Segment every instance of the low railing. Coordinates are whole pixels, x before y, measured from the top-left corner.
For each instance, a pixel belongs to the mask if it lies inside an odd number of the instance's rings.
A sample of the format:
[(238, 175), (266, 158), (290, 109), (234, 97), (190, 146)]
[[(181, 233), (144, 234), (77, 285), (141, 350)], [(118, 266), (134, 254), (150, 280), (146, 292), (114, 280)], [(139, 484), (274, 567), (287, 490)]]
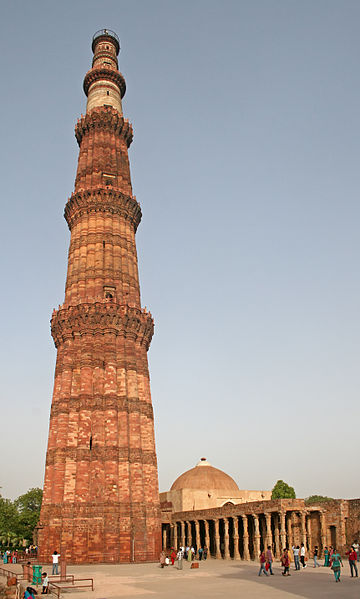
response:
[(118, 54), (120, 50), (120, 42), (118, 37), (116, 33), (108, 29), (101, 29), (95, 33), (92, 39), (92, 49), (94, 53), (96, 42), (96, 40), (100, 37), (104, 36), (108, 36), (112, 38), (116, 47), (116, 53)]
[(5, 576), (8, 578), (16, 578), (16, 580), (17, 582), (24, 579), (24, 574), (22, 573), (16, 573), (9, 569), (2, 567), (0, 567), (0, 575)]
[(92, 40), (95, 41), (98, 37), (106, 35), (113, 37), (116, 41), (120, 44), (120, 43), (119, 39), (117, 35), (114, 31), (107, 29), (100, 29), (102, 30), (98, 30), (93, 36)]

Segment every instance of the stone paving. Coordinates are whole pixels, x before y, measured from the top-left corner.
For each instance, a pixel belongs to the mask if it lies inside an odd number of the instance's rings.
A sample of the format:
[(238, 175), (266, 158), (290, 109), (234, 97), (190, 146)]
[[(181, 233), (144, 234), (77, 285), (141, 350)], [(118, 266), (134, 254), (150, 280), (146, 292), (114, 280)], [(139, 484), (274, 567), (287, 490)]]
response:
[[(360, 598), (360, 578), (350, 578), (348, 561), (344, 561), (340, 583), (335, 583), (332, 570), (322, 567), (314, 570), (311, 561), (306, 569), (298, 572), (291, 568), (291, 577), (282, 577), (279, 563), (274, 569), (274, 576), (258, 576), (258, 565), (252, 562), (241, 562), (213, 560), (200, 563), (199, 569), (190, 569), (189, 564), (185, 561), (183, 571), (171, 566), (161, 569), (158, 564), (75, 566), (68, 566), (68, 572), (79, 578), (94, 577), (95, 592), (87, 590), (79, 591), (63, 591), (61, 596), (67, 599), (149, 599), (153, 596), (162, 599), (193, 599), (201, 597), (208, 599), (222, 598), (233, 599), (241, 597), (245, 599), (305, 599)], [(52, 570), (47, 566), (47, 572)]]

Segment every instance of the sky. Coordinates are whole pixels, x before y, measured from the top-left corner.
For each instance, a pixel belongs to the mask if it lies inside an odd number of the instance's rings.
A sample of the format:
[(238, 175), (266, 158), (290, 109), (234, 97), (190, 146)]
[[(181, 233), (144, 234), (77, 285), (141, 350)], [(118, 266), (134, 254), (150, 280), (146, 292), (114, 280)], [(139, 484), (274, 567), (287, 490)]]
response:
[(104, 27), (114, 30), (121, 39), (120, 68), (128, 85), (123, 107), (134, 128), (134, 140), (129, 152), (134, 190), (144, 215), (137, 233), (142, 302), (155, 316), (155, 333), (149, 352), (152, 395), (154, 407), (160, 490), (168, 490), (174, 480), (204, 457), (233, 477), (241, 489), (271, 489), (278, 478), (293, 485), (299, 498), (315, 494), (348, 498), (360, 496), (356, 459), (359, 441), (359, 268), (359, 107), (360, 3), (356, 0), (222, 0), (107, 0), (99, 1), (5, 0), (0, 5), (2, 32), (0, 39), (2, 87), (0, 103), (2, 329), (0, 346), (1, 376), (0, 492), (11, 499), (43, 483), (44, 467), (56, 353), (48, 325), (53, 308), (63, 303), (69, 234), (62, 210), (73, 190), (78, 154), (73, 125), (87, 106), (81, 82), (92, 61), (91, 42), (93, 33)]

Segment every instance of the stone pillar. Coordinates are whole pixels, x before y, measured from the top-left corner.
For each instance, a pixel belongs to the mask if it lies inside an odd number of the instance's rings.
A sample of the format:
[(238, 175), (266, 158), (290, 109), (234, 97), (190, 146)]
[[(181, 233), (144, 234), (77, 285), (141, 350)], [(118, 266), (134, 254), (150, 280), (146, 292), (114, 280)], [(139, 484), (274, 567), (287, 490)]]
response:
[(279, 520), (278, 515), (276, 512), (274, 515), (274, 556), (276, 557), (280, 557), (280, 541)]
[(292, 546), (295, 545), (295, 547), (298, 543), (298, 534), (297, 517), (297, 513), (293, 511), (291, 514), (291, 518), (292, 538)]
[(246, 515), (242, 515), (243, 527), (244, 531), (243, 538), (244, 553), (243, 558), (244, 560), (249, 561), (250, 560), (249, 543), (248, 522), (247, 517)]
[(285, 527), (286, 513), (281, 511), (279, 514), (280, 516), (280, 532), (281, 546), (280, 551), (282, 552), (283, 550), (286, 546), (286, 531)]
[(301, 534), (301, 543), (303, 543), (305, 547), (307, 546), (307, 542), (306, 527), (306, 515), (305, 511), (301, 511), (300, 514)]
[(183, 521), (180, 522), (181, 528), (181, 544), (184, 548), (186, 544), (185, 533), (185, 522)]
[(266, 525), (266, 535), (265, 546), (266, 544), (265, 551), (270, 544), (271, 547), (273, 551), (272, 535), (271, 524), (271, 513), (265, 513)]
[(287, 533), (287, 537), (289, 549), (291, 549), (293, 544), (292, 531), (292, 513), (291, 513), (286, 522)]
[(326, 517), (325, 512), (320, 512), (320, 528), (321, 542), (321, 546), (320, 551), (322, 556), (323, 555), (324, 549), (327, 543), (326, 526)]
[(254, 545), (255, 561), (257, 561), (259, 557), (260, 553), (260, 534), (259, 523), (259, 519), (257, 514), (252, 514), (254, 521)]
[(167, 545), (167, 534), (166, 525), (164, 525), (163, 530), (162, 538), (162, 542), (163, 550), (166, 551)]
[(234, 560), (240, 560), (239, 543), (239, 523), (237, 515), (236, 517), (233, 517), (234, 538)]
[(229, 539), (229, 518), (224, 518), (224, 559), (230, 559)]
[(176, 551), (177, 551), (178, 547), (178, 529), (177, 522), (175, 522), (173, 528), (173, 546)]
[(280, 515), (281, 514), (277, 513), (276, 521), (277, 533), (277, 538), (276, 536), (277, 541), (277, 545), (278, 557), (280, 558), (282, 554), (282, 547), (280, 529)]
[(195, 527), (196, 545), (196, 550), (198, 551), (201, 545), (200, 534), (200, 525), (198, 520), (195, 520)]
[(348, 513), (348, 509), (347, 507), (347, 512), (345, 514), (345, 508), (343, 500), (341, 503), (340, 510), (340, 546), (339, 548), (342, 553), (345, 549), (346, 545), (346, 521)]
[(174, 535), (174, 524), (172, 523), (170, 523), (170, 547), (173, 547)]
[[(312, 540), (311, 521), (311, 513), (309, 513), (306, 520), (307, 534), (307, 538), (308, 542), (307, 544), (307, 548), (310, 554), (312, 554)], [(305, 546), (306, 548), (306, 543)]]
[(190, 548), (192, 545), (192, 532), (191, 521), (187, 521), (187, 543)]
[(218, 518), (214, 520), (215, 530), (215, 558), (217, 559), (221, 559), (220, 542), (220, 535), (219, 524), (219, 520)]
[(205, 546), (206, 546), (208, 550), (207, 559), (211, 559), (210, 544), (210, 543), (209, 524), (207, 520), (204, 520), (205, 532)]

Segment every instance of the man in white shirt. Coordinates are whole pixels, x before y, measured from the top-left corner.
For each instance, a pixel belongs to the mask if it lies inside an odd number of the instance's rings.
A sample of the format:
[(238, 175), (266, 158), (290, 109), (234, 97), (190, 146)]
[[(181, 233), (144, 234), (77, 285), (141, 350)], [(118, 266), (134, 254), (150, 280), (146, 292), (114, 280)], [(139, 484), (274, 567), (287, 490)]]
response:
[(52, 556), (52, 564), (53, 562), (52, 571), (53, 576), (54, 574), (58, 575), (59, 574), (58, 569), (58, 564), (60, 555), (56, 552), (55, 550)]

